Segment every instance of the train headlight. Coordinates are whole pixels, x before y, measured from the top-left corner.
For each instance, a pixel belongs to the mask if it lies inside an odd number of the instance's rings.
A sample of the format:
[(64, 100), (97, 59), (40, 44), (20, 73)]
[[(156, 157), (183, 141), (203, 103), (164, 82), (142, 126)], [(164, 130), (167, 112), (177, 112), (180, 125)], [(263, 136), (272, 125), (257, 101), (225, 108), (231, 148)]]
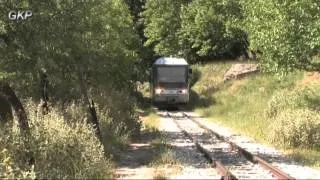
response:
[(156, 88), (155, 91), (156, 94), (160, 94), (162, 91), (162, 89), (158, 88)]
[(185, 94), (189, 91), (186, 89), (182, 89), (181, 92), (183, 94)]

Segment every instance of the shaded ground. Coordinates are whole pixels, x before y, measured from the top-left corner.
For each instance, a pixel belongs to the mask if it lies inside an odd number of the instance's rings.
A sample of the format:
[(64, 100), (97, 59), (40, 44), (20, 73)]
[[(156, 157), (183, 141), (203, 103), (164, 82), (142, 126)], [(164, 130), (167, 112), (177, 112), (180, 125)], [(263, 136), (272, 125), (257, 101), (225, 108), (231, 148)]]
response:
[[(193, 103), (189, 103), (186, 105), (182, 106), (183, 109), (193, 111), (191, 110), (195, 110), (197, 108), (204, 108), (209, 107), (215, 104), (215, 99), (211, 96), (201, 96), (196, 92), (194, 90), (190, 89), (190, 97), (189, 101)], [(213, 88), (208, 91), (215, 91), (218, 89)]]
[(120, 152), (116, 153), (115, 161), (116, 165), (116, 170), (114, 173), (114, 178), (125, 179), (151, 179), (155, 177), (157, 172), (156, 168), (152, 166), (154, 162), (158, 159), (160, 155), (166, 151), (165, 144), (163, 143), (157, 143), (153, 141), (161, 136), (160, 133), (152, 129), (147, 129), (141, 132), (141, 136), (133, 141), (129, 146), (129, 147), (124, 150)]
[(140, 139), (131, 144), (125, 151), (119, 152), (117, 159), (117, 167), (113, 177), (123, 179), (147, 179), (180, 178), (184, 179), (186, 178), (191, 179), (198, 178), (208, 178), (219, 177), (216, 173), (210, 166), (207, 161), (200, 152), (198, 152), (193, 143), (185, 137), (183, 133), (177, 128), (173, 121), (160, 113), (161, 118), (159, 118), (161, 122), (159, 126), (159, 131), (157, 132), (144, 131)]
[(160, 118), (155, 114), (153, 109), (150, 108), (140, 113), (140, 120), (143, 125), (141, 136), (134, 140), (132, 142), (126, 149), (126, 150), (116, 153), (116, 170), (114, 173), (114, 178), (125, 179), (159, 179), (163, 178), (172, 174), (176, 174), (180, 168), (172, 151), (172, 147), (166, 141), (164, 136), (164, 132), (158, 130)]

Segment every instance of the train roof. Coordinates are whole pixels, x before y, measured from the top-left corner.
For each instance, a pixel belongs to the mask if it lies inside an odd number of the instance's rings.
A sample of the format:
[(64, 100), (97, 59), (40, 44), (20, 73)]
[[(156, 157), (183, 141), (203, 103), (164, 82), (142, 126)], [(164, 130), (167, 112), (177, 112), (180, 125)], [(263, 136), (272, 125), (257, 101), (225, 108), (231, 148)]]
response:
[(162, 58), (158, 58), (154, 63), (154, 65), (188, 65), (187, 61), (183, 58), (166, 57), (165, 57), (160, 57)]

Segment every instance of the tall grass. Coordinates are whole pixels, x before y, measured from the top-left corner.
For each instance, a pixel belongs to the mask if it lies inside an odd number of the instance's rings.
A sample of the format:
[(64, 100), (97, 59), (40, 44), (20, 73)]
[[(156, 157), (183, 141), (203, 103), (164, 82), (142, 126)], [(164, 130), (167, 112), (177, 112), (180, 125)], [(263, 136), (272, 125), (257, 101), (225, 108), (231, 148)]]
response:
[[(58, 109), (53, 108), (50, 113), (45, 116), (40, 116), (34, 112), (36, 104), (28, 100), (25, 105), (29, 120), (31, 137), (27, 142), (19, 132), (15, 122), (12, 127), (8, 126), (2, 128), (0, 132), (0, 149), (2, 152), (0, 159), (1, 164), (0, 169), (0, 177), (5, 178), (30, 178), (34, 179), (53, 178), (63, 179), (84, 178), (110, 178), (112, 165), (110, 159), (106, 158), (103, 146), (96, 137), (92, 128), (79, 119), (65, 119)], [(34, 166), (30, 167), (29, 162), (31, 153), (34, 160)], [(65, 123), (67, 121), (70, 123)]]
[[(274, 74), (261, 74), (247, 77), (243, 79), (223, 83), (223, 74), (232, 65), (220, 64), (210, 64), (206, 65), (197, 66), (203, 75), (193, 88), (200, 96), (210, 97), (215, 101), (210, 106), (198, 106), (197, 111), (243, 134), (248, 135), (259, 141), (277, 146), (286, 149), (296, 148), (294, 152), (300, 151), (300, 155), (304, 153), (310, 160), (310, 154), (315, 154), (314, 151), (319, 151), (320, 138), (315, 132), (320, 122), (319, 113), (320, 101), (320, 97), (318, 93), (320, 89), (320, 83), (313, 83), (297, 88), (297, 84), (301, 82), (306, 76), (306, 72), (298, 71), (280, 77)], [(312, 164), (309, 165), (317, 165), (319, 162), (304, 161)], [(311, 150), (300, 150), (308, 147)], [(286, 132), (284, 135), (279, 132)], [(305, 159), (301, 156), (300, 159)]]
[[(298, 72), (282, 78), (279, 78), (273, 75), (265, 74), (258, 76), (252, 76), (240, 80), (223, 83), (223, 75), (231, 66), (232, 62), (224, 64), (216, 64), (204, 65), (201, 69), (203, 75), (201, 79), (194, 88), (201, 96), (210, 96), (214, 98), (215, 102), (213, 105), (203, 108), (198, 108), (198, 111), (216, 119), (218, 119), (222, 122), (234, 128), (239, 130), (248, 135), (252, 135), (260, 140), (264, 140), (265, 134), (265, 127), (269, 125), (269, 122), (262, 116), (272, 94), (284, 88), (292, 89), (295, 85), (295, 82), (302, 77), (302, 73)], [(216, 91), (208, 92), (211, 89), (216, 89)]]

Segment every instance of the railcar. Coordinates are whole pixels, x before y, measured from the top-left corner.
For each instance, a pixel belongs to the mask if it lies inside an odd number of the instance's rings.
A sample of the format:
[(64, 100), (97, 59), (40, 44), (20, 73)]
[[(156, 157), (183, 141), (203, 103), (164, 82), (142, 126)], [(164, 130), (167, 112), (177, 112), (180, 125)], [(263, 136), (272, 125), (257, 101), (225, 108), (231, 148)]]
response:
[(153, 63), (151, 71), (151, 92), (153, 104), (161, 106), (177, 105), (181, 105), (189, 103), (189, 91), (190, 93), (189, 84), (189, 77), (192, 72), (192, 70), (186, 60), (182, 58), (166, 57), (160, 57)]

